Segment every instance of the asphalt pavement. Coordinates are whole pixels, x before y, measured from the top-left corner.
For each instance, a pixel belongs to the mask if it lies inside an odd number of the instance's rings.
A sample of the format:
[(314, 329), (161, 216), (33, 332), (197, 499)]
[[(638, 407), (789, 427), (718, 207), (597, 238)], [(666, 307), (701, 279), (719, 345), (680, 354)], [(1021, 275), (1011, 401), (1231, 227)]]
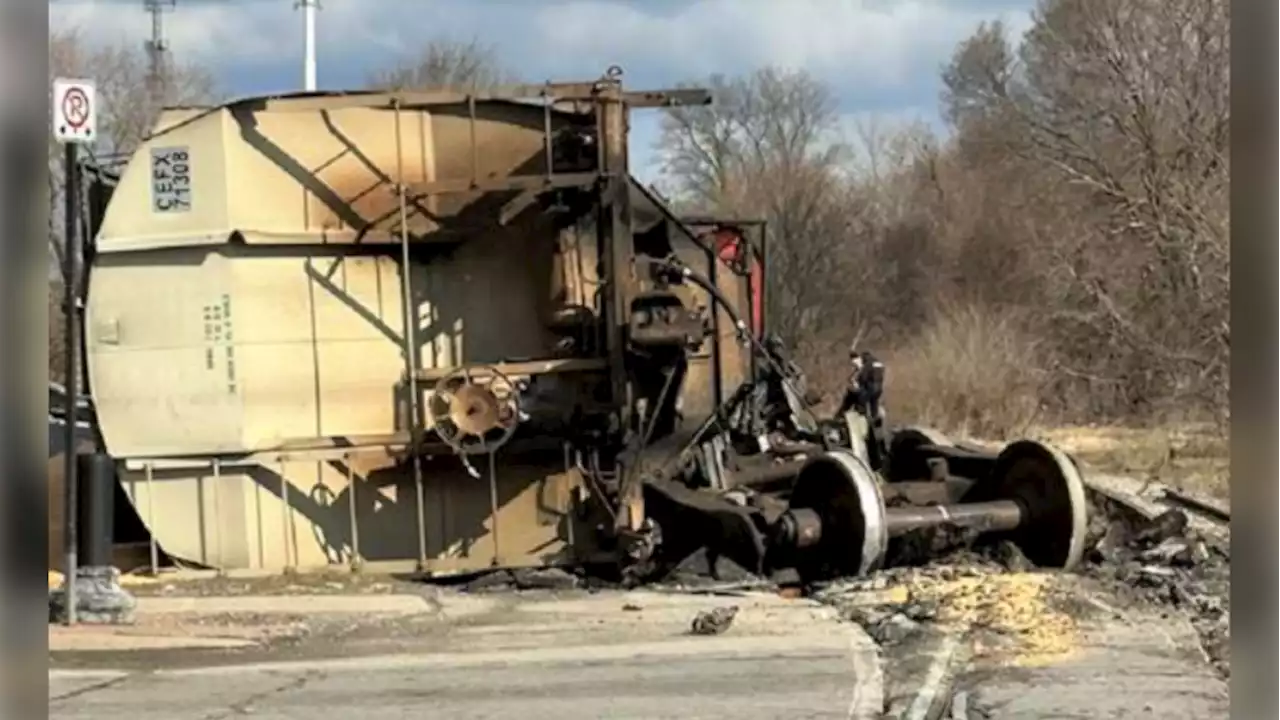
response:
[[(1184, 619), (1098, 604), (1091, 612), (1077, 606), (1070, 617), (1037, 595), (1024, 597), (1013, 591), (1025, 583), (980, 582), (991, 603), (956, 593), (952, 602), (979, 609), (985, 629), (964, 645), (974, 652), (966, 669), (948, 663), (959, 654), (940, 652), (948, 635), (925, 630), (879, 647), (859, 624), (840, 621), (840, 610), (809, 600), (789, 600), (767, 593), (731, 596), (691, 595), (641, 591), (467, 594), (202, 597), (156, 597), (139, 604), (139, 625), (122, 629), (50, 629), (62, 650), (51, 655), (48, 717), (69, 720), (176, 720), (404, 718), (518, 718), (522, 720), (593, 718), (880, 718), (886, 706), (914, 718), (930, 717), (917, 711), (950, 698), (942, 677), (990, 719), (1159, 717), (1192, 720), (1227, 717), (1228, 687), (1201, 655), (1195, 629)], [(712, 607), (738, 607), (733, 623), (716, 636), (692, 635), (690, 620)]]
[[(323, 654), (259, 662), (256, 654), (242, 654), (243, 661), (200, 663), (173, 654), (157, 655), (154, 664), (134, 663), (127, 669), (53, 669), (49, 676), (50, 717), (62, 720), (166, 720), (415, 718), (516, 718), (523, 720), (590, 718), (879, 718), (884, 705), (884, 678), (876, 645), (856, 625), (839, 622), (830, 610), (771, 597), (745, 598), (668, 597), (632, 593), (625, 598), (611, 595), (508, 604), (507, 600), (456, 601), (441, 608), (449, 631), (437, 634), (407, 618), (379, 631), (377, 639), (346, 635), (347, 652), (330, 645)], [(731, 628), (718, 636), (689, 635), (689, 620), (699, 610), (728, 603), (742, 607)], [(389, 632), (403, 639), (388, 645)]]
[(50, 681), (50, 717), (68, 720), (217, 720), (250, 716), (260, 720), (390, 718), (565, 720), (572, 718), (827, 718), (876, 717), (877, 713), (859, 711), (857, 693), (862, 693), (869, 709), (880, 702), (874, 667), (864, 676), (854, 661), (848, 641), (789, 643), (777, 639), (689, 639), (684, 641), (610, 646), (602, 655), (597, 648), (574, 648), (573, 652), (529, 650), (495, 654), (479, 658), (461, 654), (371, 657), (284, 665), (229, 666), (172, 672), (51, 674)]

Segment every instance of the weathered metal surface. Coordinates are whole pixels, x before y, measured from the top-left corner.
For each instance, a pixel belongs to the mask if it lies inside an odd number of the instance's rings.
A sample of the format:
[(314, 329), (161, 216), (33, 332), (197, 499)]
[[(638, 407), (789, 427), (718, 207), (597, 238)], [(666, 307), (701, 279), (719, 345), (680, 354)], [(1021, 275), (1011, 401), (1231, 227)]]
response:
[[(626, 578), (662, 570), (680, 551), (722, 547), (755, 572), (868, 573), (883, 563), (888, 537), (925, 527), (956, 524), (1012, 533), (1038, 562), (1068, 568), (1080, 555), (1074, 532), (1082, 522), (1073, 471), (1052, 449), (1023, 442), (998, 455), (961, 448), (928, 431), (904, 431), (888, 444), (877, 378), (855, 371), (849, 388), (860, 400), (828, 419), (814, 414), (804, 377), (764, 324), (766, 252), (763, 225), (708, 219), (685, 223), (628, 172), (629, 109), (706, 102), (702, 90), (627, 92), (612, 68), (600, 80), (473, 92), (419, 91), (302, 94), (245, 99), (213, 109), (167, 112), (122, 176), (99, 230), (87, 308), (86, 349), (96, 415), (107, 451), (122, 464), (121, 480), (160, 549), (181, 561), (224, 571), (413, 563), (425, 573), (570, 563), (605, 554), (622, 563)], [(929, 480), (944, 503), (929, 510), (893, 510), (885, 500), (915, 502), (931, 492), (880, 486), (885, 469), (891, 481)], [(856, 367), (884, 368), (867, 353), (858, 353)], [(985, 497), (952, 498), (962, 487)]]
[[(307, 99), (283, 99), (263, 107), (238, 103), (201, 112), (170, 111), (161, 116), (155, 133), (140, 146), (138, 157), (182, 147), (189, 156), (189, 209), (181, 213), (154, 213), (153, 175), (149, 162), (130, 163), (123, 173), (97, 239), (100, 253), (196, 245), (223, 245), (235, 234), (250, 244), (300, 244), (395, 243), (398, 235), (398, 186), (403, 182), (411, 196), (408, 226), (416, 241), (449, 239), (483, 226), (497, 226), (495, 210), (521, 190), (591, 185), (594, 173), (549, 174), (542, 108), (525, 104), (496, 102), (478, 105), (473, 123), (465, 105), (400, 110), (345, 107), (305, 110), (289, 108), (291, 102), (307, 105)], [(551, 111), (553, 134), (583, 121), (581, 114)], [(397, 136), (397, 114), (404, 116)]]
[[(425, 521), (429, 571), (448, 572), (494, 566), (522, 567), (569, 562), (575, 558), (569, 544), (576, 534), (589, 535), (591, 528), (574, 513), (581, 479), (558, 464), (503, 465), (497, 476), (500, 505), (497, 516), (492, 518), (486, 483), (476, 481), (456, 462), (445, 459), (426, 465), (425, 506), (418, 508), (411, 473), (389, 456), (377, 458), (365, 455), (343, 461), (297, 461), (219, 471), (157, 470), (148, 484), (145, 472), (126, 471), (123, 480), (125, 492), (167, 553), (190, 563), (211, 568), (280, 570), (338, 565), (372, 565), (417, 557), (415, 526), (420, 513)], [(503, 528), (497, 539), (491, 530), (494, 525)]]
[[(615, 72), (599, 80), (474, 92), (326, 93), (249, 98), (218, 107), (166, 111), (122, 175), (99, 229), (87, 315), (86, 343), (94, 403), (107, 450), (120, 461), (128, 495), (165, 553), (188, 563), (229, 571), (395, 563), (418, 557), (420, 570), (443, 571), (570, 562), (598, 552), (597, 516), (606, 497), (574, 467), (584, 459), (565, 439), (592, 429), (576, 418), (614, 413), (624, 427), (631, 421), (625, 309), (646, 282), (631, 264), (638, 244), (656, 227), (675, 250), (714, 274), (716, 258), (626, 171), (628, 108), (706, 103), (702, 90), (624, 92)], [(501, 458), (460, 461), (419, 410), (434, 386), (455, 371), (480, 365), (495, 366), (521, 386), (512, 443)], [(684, 420), (700, 424), (746, 374), (742, 357), (704, 348), (678, 392)], [(622, 474), (620, 527), (639, 531), (645, 516), (638, 478)], [(444, 413), (456, 425), (475, 403)], [(725, 277), (725, 293), (741, 289), (741, 280)]]

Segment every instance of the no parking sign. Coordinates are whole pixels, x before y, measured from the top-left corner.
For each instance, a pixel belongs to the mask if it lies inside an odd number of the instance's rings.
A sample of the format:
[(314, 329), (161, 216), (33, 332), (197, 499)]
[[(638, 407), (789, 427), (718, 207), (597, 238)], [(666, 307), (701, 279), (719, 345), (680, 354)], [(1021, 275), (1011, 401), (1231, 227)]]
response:
[(93, 81), (59, 78), (53, 82), (53, 130), (55, 138), (61, 143), (90, 143), (96, 138), (96, 89)]

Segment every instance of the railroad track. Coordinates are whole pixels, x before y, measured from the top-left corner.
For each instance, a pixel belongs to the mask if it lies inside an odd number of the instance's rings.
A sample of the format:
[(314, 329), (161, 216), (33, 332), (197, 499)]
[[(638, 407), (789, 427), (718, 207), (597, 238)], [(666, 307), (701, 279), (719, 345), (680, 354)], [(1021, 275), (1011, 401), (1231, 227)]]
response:
[(1100, 499), (1112, 511), (1137, 514), (1147, 519), (1152, 519), (1169, 510), (1176, 509), (1186, 513), (1189, 527), (1207, 539), (1224, 544), (1229, 543), (1230, 531), (1230, 509), (1210, 499), (1194, 495), (1154, 482), (1144, 482), (1131, 477), (1115, 475), (1090, 473), (1086, 467), (1084, 481), (1087, 489), (1094, 497), (1096, 504)]
[(1169, 504), (1176, 505), (1221, 523), (1230, 523), (1230, 510), (1206, 499), (1198, 498), (1173, 489), (1166, 488), (1163, 492), (1162, 499)]

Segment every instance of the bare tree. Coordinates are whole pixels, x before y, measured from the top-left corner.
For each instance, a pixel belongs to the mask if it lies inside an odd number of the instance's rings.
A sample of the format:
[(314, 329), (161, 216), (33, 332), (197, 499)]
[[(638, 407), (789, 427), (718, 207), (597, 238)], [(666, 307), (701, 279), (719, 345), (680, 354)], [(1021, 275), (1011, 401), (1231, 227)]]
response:
[(676, 201), (705, 211), (742, 216), (764, 216), (770, 229), (770, 316), (772, 324), (794, 340), (820, 324), (825, 300), (837, 286), (851, 282), (837, 271), (840, 244), (849, 226), (844, 200), (848, 186), (841, 174), (848, 150), (839, 135), (835, 102), (828, 89), (805, 72), (765, 68), (743, 78), (710, 77), (703, 85), (711, 90), (715, 102), (712, 106), (671, 110), (665, 115), (656, 149), (670, 190)]
[(99, 126), (102, 146), (104, 152), (129, 152), (150, 130), (162, 107), (210, 104), (218, 100), (218, 84), (208, 69), (192, 64), (168, 63), (158, 105), (147, 90), (149, 59), (140, 44), (120, 42), (102, 44), (91, 41), (79, 29), (51, 33), (50, 42), (50, 72), (55, 75), (91, 78), (95, 81), (100, 102)]
[[(103, 44), (93, 42), (77, 29), (52, 33), (50, 37), (50, 78), (64, 76), (91, 79), (95, 82), (98, 100), (98, 141), (89, 149), (99, 159), (115, 156), (126, 157), (151, 130), (163, 106), (202, 105), (217, 101), (218, 86), (210, 72), (198, 66), (182, 64), (171, 65), (167, 70), (160, 103), (153, 101), (147, 87), (148, 61), (144, 49), (120, 42)], [(61, 377), (64, 342), (62, 319), (61, 276), (53, 271), (63, 263), (62, 205), (65, 189), (65, 179), (60, 147), (50, 138), (49, 150), (48, 198), (50, 206), (48, 236), (51, 257), (49, 369), (52, 377)]]
[[(92, 79), (96, 85), (98, 101), (98, 142), (90, 149), (98, 158), (110, 155), (126, 157), (150, 131), (163, 106), (203, 105), (216, 101), (219, 93), (213, 75), (199, 65), (173, 64), (167, 69), (159, 104), (147, 90), (148, 59), (142, 48), (121, 42), (102, 44), (90, 41), (80, 30), (53, 32), (50, 37), (50, 78), (62, 76)], [(50, 162), (49, 190), (52, 212), (51, 223), (62, 215), (55, 210), (60, 200), (64, 183), (59, 147), (51, 138), (49, 150)], [(61, 262), (61, 226), (53, 225), (50, 229), (50, 250)]]
[(451, 88), (490, 87), (515, 81), (515, 75), (503, 67), (494, 49), (475, 40), (462, 42), (438, 39), (429, 42), (419, 54), (403, 58), (393, 66), (374, 73), (369, 79), (369, 85), (378, 88), (398, 89), (428, 87), (439, 88)]
[(999, 25), (986, 25), (960, 46), (944, 75), (944, 112), (958, 129), (957, 149), (973, 164), (983, 162), (989, 187), (997, 181), (1010, 197), (1035, 201), (1019, 225), (1023, 242), (1038, 248), (1058, 339), (1076, 375), (1111, 377), (1134, 409), (1177, 398), (1199, 399), (1207, 406), (1224, 407), (1229, 349), (1227, 191), (1229, 15), (1226, 0), (1118, 0), (1101, 4), (1080, 0), (1043, 1), (1021, 48), (1014, 48)]
[[(1004, 383), (976, 381), (1002, 375), (1014, 386), (1037, 389), (1032, 415), (1046, 410), (1092, 421), (1186, 409), (1225, 413), (1229, 351), (1228, 138), (1228, 0), (1041, 0), (1029, 33), (1016, 43), (1000, 23), (985, 24), (958, 46), (943, 74), (942, 114), (955, 131), (944, 144), (919, 127), (887, 131), (872, 124), (856, 128), (861, 150), (853, 164), (836, 135), (835, 103), (827, 89), (804, 74), (765, 69), (745, 77), (709, 79), (716, 105), (668, 112), (658, 146), (668, 191), (679, 204), (731, 214), (764, 215), (771, 224), (771, 322), (794, 342), (826, 345), (870, 324), (869, 338), (921, 377), (958, 384), (954, 406), (939, 411), (966, 425)], [(937, 404), (923, 382), (916, 405)], [(975, 328), (986, 334), (980, 343), (967, 338)]]

